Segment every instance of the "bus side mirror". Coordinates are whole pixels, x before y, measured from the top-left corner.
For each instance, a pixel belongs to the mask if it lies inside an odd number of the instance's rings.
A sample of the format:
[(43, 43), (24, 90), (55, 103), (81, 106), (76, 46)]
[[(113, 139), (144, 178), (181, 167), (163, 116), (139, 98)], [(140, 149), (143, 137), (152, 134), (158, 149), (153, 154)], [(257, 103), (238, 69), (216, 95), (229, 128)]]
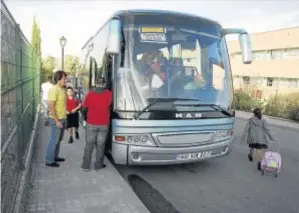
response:
[(116, 19), (112, 19), (110, 22), (110, 28), (108, 42), (107, 50), (106, 50), (108, 54), (118, 54), (120, 53), (121, 37), (121, 24), (120, 20)]
[(252, 60), (251, 44), (250, 37), (248, 33), (242, 33), (241, 35), (240, 33), (239, 40), (242, 53), (242, 59), (244, 64), (251, 64)]

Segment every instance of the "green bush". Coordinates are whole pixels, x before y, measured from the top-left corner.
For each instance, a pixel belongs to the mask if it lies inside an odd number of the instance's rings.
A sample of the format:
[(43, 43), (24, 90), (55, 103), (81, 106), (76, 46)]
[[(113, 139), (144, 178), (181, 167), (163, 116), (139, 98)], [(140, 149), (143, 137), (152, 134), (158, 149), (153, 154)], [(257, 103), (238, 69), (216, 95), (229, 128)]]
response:
[(271, 116), (284, 118), (299, 121), (299, 93), (296, 93), (288, 95), (277, 95), (270, 97), (267, 101), (263, 102), (255, 99), (253, 98), (247, 93), (243, 91), (239, 91), (234, 94), (234, 101), (233, 105), (236, 110), (248, 111), (252, 111), (253, 109), (257, 107), (261, 108), (264, 114), (267, 115)]
[(297, 108), (291, 111), (290, 111), (289, 115), (289, 119), (296, 120), (294, 121), (299, 121), (299, 106), (297, 106)]
[(257, 108), (263, 108), (263, 102), (262, 102), (258, 100), (253, 99), (249, 94), (243, 91), (239, 91), (234, 94), (234, 104), (233, 102), (234, 107), (236, 110), (247, 111), (252, 111), (252, 109)]
[(299, 93), (293, 93), (295, 94), (285, 95), (278, 95), (271, 97), (265, 107), (264, 113), (271, 116), (279, 117), (299, 121)]

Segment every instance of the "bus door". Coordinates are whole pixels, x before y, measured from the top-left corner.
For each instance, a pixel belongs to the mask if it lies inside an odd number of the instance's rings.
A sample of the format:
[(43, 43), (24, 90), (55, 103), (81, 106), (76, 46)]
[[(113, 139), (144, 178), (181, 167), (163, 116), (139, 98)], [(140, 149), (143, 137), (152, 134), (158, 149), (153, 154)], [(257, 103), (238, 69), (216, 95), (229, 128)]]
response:
[[(116, 61), (116, 56), (109, 54), (105, 54), (105, 56), (103, 66), (101, 72), (101, 77), (104, 77), (106, 81), (107, 89), (109, 89), (112, 93), (114, 92), (113, 87), (113, 73), (116, 72), (116, 65), (115, 67)], [(112, 123), (111, 119), (115, 117), (116, 115), (113, 110), (113, 100), (110, 109), (110, 124), (108, 133), (107, 138), (105, 150), (106, 155), (110, 155), (110, 153), (112, 145)]]

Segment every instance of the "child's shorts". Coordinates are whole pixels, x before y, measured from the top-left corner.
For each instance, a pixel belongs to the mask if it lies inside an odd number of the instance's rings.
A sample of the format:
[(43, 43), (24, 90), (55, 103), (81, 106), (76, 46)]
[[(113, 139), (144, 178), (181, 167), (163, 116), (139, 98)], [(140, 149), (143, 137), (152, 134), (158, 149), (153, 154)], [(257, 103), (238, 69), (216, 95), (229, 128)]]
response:
[(76, 128), (79, 127), (79, 116), (78, 112), (75, 113), (67, 114), (67, 128), (74, 128), (72, 127)]
[(249, 147), (253, 149), (267, 149), (268, 147), (268, 145), (267, 144), (253, 143), (248, 145), (250, 146)]

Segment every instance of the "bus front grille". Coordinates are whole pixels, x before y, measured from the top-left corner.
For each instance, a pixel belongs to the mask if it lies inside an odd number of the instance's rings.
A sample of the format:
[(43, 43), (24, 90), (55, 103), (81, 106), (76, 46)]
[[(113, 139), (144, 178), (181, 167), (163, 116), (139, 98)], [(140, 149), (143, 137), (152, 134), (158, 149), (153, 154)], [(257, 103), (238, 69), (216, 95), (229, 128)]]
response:
[(173, 133), (154, 135), (154, 136), (159, 144), (163, 146), (182, 146), (202, 145), (209, 143), (210, 143), (213, 138), (214, 132), (196, 132), (192, 133)]

